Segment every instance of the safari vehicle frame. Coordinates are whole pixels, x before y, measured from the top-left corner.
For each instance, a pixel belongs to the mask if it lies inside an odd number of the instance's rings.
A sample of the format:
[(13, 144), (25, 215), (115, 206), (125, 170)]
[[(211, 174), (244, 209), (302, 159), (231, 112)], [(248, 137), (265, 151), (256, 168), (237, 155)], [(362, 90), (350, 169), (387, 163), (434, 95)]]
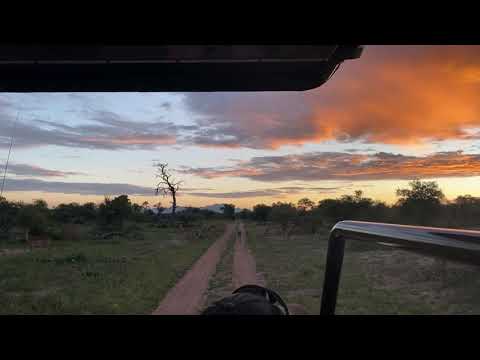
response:
[(412, 251), (426, 255), (436, 256), (451, 260), (469, 264), (480, 265), (480, 231), (403, 225), (355, 221), (340, 221), (330, 231), (320, 313), (322, 315), (333, 315), (335, 311), (343, 261), (346, 240), (355, 240), (381, 244), (389, 246), (394, 246), (400, 249)]

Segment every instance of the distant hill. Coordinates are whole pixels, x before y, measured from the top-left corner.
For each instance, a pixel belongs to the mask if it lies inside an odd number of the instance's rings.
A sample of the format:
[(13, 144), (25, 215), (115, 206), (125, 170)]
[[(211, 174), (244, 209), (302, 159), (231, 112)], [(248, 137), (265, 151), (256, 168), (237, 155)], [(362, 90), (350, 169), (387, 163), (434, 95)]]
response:
[[(199, 209), (212, 211), (216, 213), (223, 213), (223, 212), (222, 208), (224, 204), (214, 204), (212, 205), (208, 205), (203, 207), (199, 207)], [(177, 213), (183, 211), (187, 209), (187, 207), (177, 206), (176, 211)], [(173, 211), (171, 207), (170, 208), (166, 208), (162, 213), (163, 214), (169, 214)], [(235, 213), (237, 213), (241, 211), (243, 209), (235, 207)], [(151, 208), (151, 209), (154, 213), (158, 213), (156, 208)]]
[[(222, 207), (223, 209), (224, 204), (213, 204), (215, 205), (210, 205), (203, 207), (202, 207), (199, 209), (210, 210), (219, 213), (223, 213)], [(238, 213), (243, 210), (243, 209), (235, 207), (235, 213)]]

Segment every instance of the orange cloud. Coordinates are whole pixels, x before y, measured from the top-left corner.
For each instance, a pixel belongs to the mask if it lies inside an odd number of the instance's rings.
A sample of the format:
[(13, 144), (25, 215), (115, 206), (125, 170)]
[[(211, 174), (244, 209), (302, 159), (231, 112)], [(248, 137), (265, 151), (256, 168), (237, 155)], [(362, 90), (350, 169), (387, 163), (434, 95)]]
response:
[(480, 128), (480, 46), (367, 46), (361, 59), (345, 62), (331, 79), (322, 87), (306, 92), (237, 94), (187, 94), (186, 103), (192, 111), (204, 116), (199, 123), (203, 128), (191, 140), (198, 145), (227, 147), (240, 146), (255, 148), (277, 148), (283, 145), (299, 145), (309, 142), (362, 140), (366, 142), (389, 144), (418, 144), (434, 140), (467, 139), (472, 129)]
[(295, 155), (264, 157), (254, 157), (250, 161), (239, 163), (236, 167), (226, 168), (191, 168), (182, 170), (182, 172), (191, 174), (206, 178), (235, 177), (247, 178), (253, 180), (269, 182), (278, 181), (291, 181), (298, 180), (305, 181), (328, 180), (372, 180), (426, 178), (461, 177), (480, 176), (480, 154), (466, 154), (460, 152), (441, 152), (421, 157), (384, 153), (371, 154), (373, 155), (326, 152), (318, 152)]
[[(333, 106), (316, 106), (312, 120), (317, 126), (317, 139), (328, 138), (337, 138), (343, 134), (351, 138), (364, 138), (367, 142), (401, 144), (416, 143), (431, 139), (441, 140), (461, 138), (466, 135), (465, 129), (480, 127), (480, 48), (445, 47), (413, 47), (416, 52), (413, 57), (409, 59), (410, 52), (404, 54), (396, 49), (389, 58), (388, 54), (380, 61), (374, 59), (375, 49), (362, 60), (348, 68), (338, 82), (332, 84), (332, 96), (338, 96), (340, 100), (335, 101)], [(387, 46), (381, 51), (389, 51)]]

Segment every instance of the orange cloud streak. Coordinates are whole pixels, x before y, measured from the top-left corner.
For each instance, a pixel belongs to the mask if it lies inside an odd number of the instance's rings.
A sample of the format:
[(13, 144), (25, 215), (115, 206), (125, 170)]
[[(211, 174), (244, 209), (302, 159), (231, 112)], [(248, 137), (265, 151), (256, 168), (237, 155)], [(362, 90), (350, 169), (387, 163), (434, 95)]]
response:
[[(307, 142), (319, 142), (332, 139), (348, 141), (358, 139), (374, 143), (410, 145), (419, 144), (432, 140), (467, 139), (468, 129), (480, 128), (480, 46), (385, 46), (383, 47), (367, 47), (361, 59), (344, 63), (336, 75), (320, 88), (306, 93), (302, 99), (311, 110), (297, 119), (287, 119), (301, 128), (306, 128), (305, 133), (296, 133), (294, 137), (288, 129), (292, 127), (283, 123), (267, 124), (281, 129), (283, 125), (287, 131), (278, 131), (273, 137), (265, 136), (266, 147), (275, 149), (283, 145), (300, 145)], [(265, 129), (259, 121), (252, 131), (256, 135), (265, 135)], [(294, 95), (291, 101), (299, 101)]]
[(205, 178), (238, 177), (267, 182), (300, 180), (304, 181), (327, 180), (370, 180), (428, 178), (480, 176), (480, 154), (465, 154), (461, 152), (444, 152), (420, 157), (408, 156), (385, 153), (379, 153), (372, 155), (340, 153), (308, 153), (301, 155), (291, 155), (272, 157), (262, 157), (252, 158), (249, 162), (239, 163), (237, 167), (227, 168), (201, 168), (184, 170), (185, 173), (189, 173)]
[(113, 145), (167, 145), (176, 143), (176, 138), (172, 136), (125, 136), (121, 137), (113, 137), (109, 138), (103, 137), (98, 138), (92, 137), (84, 137), (82, 140), (86, 142), (93, 143), (107, 143)]

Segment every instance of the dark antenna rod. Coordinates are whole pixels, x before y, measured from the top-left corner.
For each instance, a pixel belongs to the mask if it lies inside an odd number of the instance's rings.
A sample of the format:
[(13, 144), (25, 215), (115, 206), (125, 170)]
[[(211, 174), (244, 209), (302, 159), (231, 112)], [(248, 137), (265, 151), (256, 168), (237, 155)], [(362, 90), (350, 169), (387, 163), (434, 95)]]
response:
[(14, 133), (16, 128), (17, 120), (18, 122), (19, 113), (17, 113), (17, 116), (15, 120), (12, 132), (10, 144), (8, 153), (7, 160), (5, 166), (4, 172), (1, 189), (0, 192), (0, 197), (2, 197), (4, 189), (7, 171), (12, 148), (14, 139)]

